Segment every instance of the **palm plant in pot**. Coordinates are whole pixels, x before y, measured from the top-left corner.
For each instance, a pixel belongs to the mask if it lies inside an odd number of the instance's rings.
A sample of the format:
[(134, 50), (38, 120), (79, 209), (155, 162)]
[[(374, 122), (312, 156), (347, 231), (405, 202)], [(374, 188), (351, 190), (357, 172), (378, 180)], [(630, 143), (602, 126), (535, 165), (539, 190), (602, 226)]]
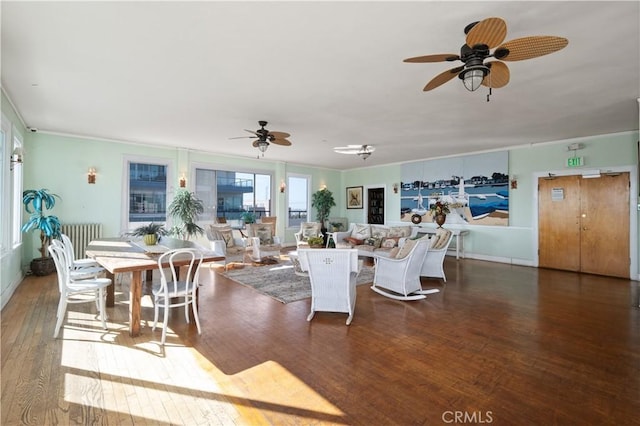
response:
[(26, 212), (30, 214), (29, 220), (21, 227), (22, 232), (39, 231), (41, 244), (39, 250), (41, 256), (31, 261), (30, 268), (33, 274), (39, 276), (44, 276), (55, 272), (55, 265), (47, 250), (52, 239), (61, 237), (61, 224), (59, 218), (54, 215), (46, 215), (44, 210), (50, 210), (55, 206), (56, 198), (61, 198), (56, 194), (50, 193), (48, 189), (35, 189), (23, 191), (23, 202)]
[(194, 193), (187, 190), (180, 190), (175, 196), (168, 208), (168, 213), (177, 223), (172, 229), (172, 233), (187, 241), (190, 237), (204, 234), (204, 229), (196, 224), (199, 215), (204, 212), (204, 206), (202, 200), (198, 199)]
[(140, 226), (131, 232), (130, 235), (135, 236), (142, 236), (145, 245), (156, 245), (160, 237), (167, 234), (167, 232), (163, 225), (151, 222), (150, 224)]

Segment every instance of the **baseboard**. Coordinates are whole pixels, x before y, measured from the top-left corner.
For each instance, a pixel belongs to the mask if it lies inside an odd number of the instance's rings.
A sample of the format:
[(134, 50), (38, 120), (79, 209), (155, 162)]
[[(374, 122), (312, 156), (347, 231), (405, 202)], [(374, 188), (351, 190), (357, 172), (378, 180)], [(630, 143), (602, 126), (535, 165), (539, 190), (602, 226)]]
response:
[(14, 278), (9, 286), (4, 290), (0, 296), (0, 310), (2, 310), (6, 305), (11, 298), (15, 291), (19, 285), (25, 277), (21, 271), (20, 274)]

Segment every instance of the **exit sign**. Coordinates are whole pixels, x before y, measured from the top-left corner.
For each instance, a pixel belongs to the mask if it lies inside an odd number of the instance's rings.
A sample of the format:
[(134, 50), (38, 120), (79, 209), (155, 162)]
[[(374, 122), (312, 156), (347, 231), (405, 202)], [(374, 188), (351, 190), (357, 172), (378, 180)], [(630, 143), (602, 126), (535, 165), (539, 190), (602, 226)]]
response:
[(584, 158), (582, 157), (571, 157), (567, 159), (566, 166), (569, 167), (580, 167), (584, 165)]

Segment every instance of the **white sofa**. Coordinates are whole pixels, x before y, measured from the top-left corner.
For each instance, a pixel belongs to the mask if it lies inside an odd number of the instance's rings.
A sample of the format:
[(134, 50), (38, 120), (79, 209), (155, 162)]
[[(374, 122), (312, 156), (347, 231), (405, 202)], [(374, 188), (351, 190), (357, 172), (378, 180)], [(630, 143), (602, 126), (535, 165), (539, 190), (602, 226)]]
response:
[(352, 223), (347, 231), (341, 232), (333, 232), (328, 234), (336, 244), (336, 248), (357, 248), (359, 256), (380, 256), (389, 257), (394, 248), (401, 246), (407, 238), (412, 238), (416, 237), (420, 228), (416, 226), (408, 225), (381, 225)]

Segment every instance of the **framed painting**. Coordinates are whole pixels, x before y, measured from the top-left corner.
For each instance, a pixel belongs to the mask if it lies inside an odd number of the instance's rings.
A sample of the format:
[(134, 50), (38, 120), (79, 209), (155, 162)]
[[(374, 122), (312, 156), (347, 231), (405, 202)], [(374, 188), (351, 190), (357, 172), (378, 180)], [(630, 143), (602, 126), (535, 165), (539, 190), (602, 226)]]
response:
[(363, 186), (358, 186), (356, 187), (347, 187), (346, 189), (347, 209), (363, 209)]

